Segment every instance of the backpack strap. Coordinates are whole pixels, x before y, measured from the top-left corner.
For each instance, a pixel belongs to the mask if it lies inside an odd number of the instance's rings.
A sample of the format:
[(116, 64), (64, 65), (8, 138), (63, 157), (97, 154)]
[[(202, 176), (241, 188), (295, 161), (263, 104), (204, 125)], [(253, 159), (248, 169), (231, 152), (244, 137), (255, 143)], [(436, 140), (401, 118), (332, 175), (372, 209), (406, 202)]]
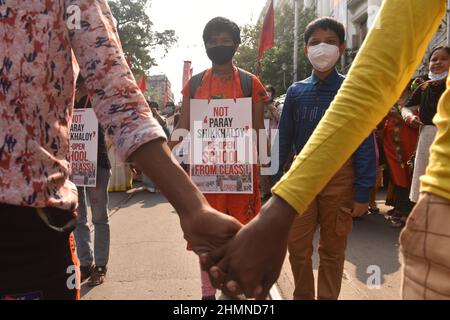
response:
[(190, 81), (189, 79), (190, 89), (190, 98), (193, 99), (198, 88), (201, 84), (201, 83), (206, 71), (201, 72), (191, 77)]
[(236, 69), (238, 69), (241, 85), (241, 87), (244, 97), (252, 97), (252, 92), (253, 76), (252, 74), (242, 69), (238, 68)]
[[(239, 75), (241, 84), (241, 87), (244, 97), (252, 97), (252, 95), (253, 75), (250, 73), (242, 69), (238, 68)], [(206, 71), (197, 74), (193, 76), (190, 80), (190, 98), (194, 98), (196, 92), (201, 83)]]

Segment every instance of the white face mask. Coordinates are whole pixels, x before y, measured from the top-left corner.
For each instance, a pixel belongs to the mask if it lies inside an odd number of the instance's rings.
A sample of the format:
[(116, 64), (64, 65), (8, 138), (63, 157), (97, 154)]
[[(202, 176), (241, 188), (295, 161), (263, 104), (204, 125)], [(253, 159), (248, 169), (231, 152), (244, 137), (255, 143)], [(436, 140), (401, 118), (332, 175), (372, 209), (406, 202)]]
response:
[(339, 47), (325, 43), (320, 43), (320, 44), (313, 46), (308, 47), (308, 58), (315, 70), (322, 72), (328, 71), (333, 68), (336, 64), (340, 56)]
[(428, 75), (428, 76), (431, 81), (437, 81), (441, 80), (446, 79), (448, 75), (448, 71), (438, 74), (434, 73), (430, 71)]

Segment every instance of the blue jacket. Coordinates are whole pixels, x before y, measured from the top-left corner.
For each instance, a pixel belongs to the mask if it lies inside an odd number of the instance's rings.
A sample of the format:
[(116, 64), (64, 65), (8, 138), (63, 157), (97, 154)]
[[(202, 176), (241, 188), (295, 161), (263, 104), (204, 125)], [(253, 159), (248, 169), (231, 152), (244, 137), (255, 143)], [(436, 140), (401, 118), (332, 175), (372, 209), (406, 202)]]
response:
[[(279, 124), (279, 162), (278, 173), (270, 178), (273, 185), (280, 179), (283, 173), (283, 167), (287, 160), (291, 152), (298, 154), (304, 147), (333, 100), (345, 78), (335, 70), (327, 78), (322, 81), (314, 75), (302, 81), (294, 83), (288, 90), (285, 100), (282, 113)], [(361, 145), (355, 152), (353, 156), (355, 171), (355, 186), (354, 201), (362, 203), (368, 202), (370, 198), (370, 192), (376, 181), (376, 147), (374, 134), (371, 134)]]

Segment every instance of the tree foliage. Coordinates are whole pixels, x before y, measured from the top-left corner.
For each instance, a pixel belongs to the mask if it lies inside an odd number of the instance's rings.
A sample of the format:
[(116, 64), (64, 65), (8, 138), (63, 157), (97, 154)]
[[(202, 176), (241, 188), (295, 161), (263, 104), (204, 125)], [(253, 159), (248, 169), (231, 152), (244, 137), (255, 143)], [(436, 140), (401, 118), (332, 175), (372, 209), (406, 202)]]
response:
[(150, 6), (150, 0), (110, 0), (109, 3), (112, 13), (116, 21), (116, 26), (121, 42), (124, 51), (126, 56), (131, 55), (131, 68), (135, 76), (144, 72), (148, 73), (149, 69), (157, 64), (155, 59), (151, 52), (157, 48), (162, 48), (166, 54), (171, 46), (177, 42), (177, 38), (174, 30), (165, 30), (161, 32), (154, 31), (152, 28), (153, 24), (145, 11)]
[[(293, 81), (293, 63), (294, 41), (294, 8), (292, 2), (284, 2), (282, 6), (275, 8), (275, 47), (265, 52), (261, 62), (261, 71), (260, 78), (264, 84), (270, 84), (274, 86), (278, 95), (283, 94)], [(235, 57), (235, 61), (238, 66), (251, 72), (256, 74), (257, 68), (257, 60), (256, 60), (259, 44), (260, 31), (262, 27), (262, 21), (254, 25), (247, 25), (242, 28), (242, 43)], [(303, 53), (304, 41), (303, 35), (307, 24), (316, 18), (315, 8), (304, 8), (299, 5), (299, 21), (298, 25), (299, 43), (298, 65), (297, 72), (299, 80), (308, 77), (311, 73), (311, 67)], [(285, 67), (285, 72), (283, 69), (283, 64)]]

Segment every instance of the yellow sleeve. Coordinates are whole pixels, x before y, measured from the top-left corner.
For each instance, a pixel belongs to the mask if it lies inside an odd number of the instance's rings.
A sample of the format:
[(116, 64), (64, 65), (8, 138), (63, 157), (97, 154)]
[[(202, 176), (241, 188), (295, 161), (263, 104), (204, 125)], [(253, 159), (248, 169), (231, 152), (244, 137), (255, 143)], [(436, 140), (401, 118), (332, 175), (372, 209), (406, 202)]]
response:
[(421, 177), (421, 185), (420, 192), (428, 192), (446, 199), (450, 200), (450, 118), (450, 76), (447, 79), (447, 88), (439, 102), (436, 115), (433, 120), (433, 122), (437, 128), (437, 132), (436, 137), (430, 149), (430, 154), (429, 163), (427, 167), (426, 174)]
[(282, 198), (300, 213), (304, 212), (308, 205), (381, 120), (398, 98), (423, 58), (428, 44), (437, 30), (445, 13), (445, 0), (409, 0), (405, 1), (393, 0), (385, 0), (377, 18), (354, 62), (347, 77), (332, 104), (312, 136), (290, 169), (272, 190), (274, 194)]

